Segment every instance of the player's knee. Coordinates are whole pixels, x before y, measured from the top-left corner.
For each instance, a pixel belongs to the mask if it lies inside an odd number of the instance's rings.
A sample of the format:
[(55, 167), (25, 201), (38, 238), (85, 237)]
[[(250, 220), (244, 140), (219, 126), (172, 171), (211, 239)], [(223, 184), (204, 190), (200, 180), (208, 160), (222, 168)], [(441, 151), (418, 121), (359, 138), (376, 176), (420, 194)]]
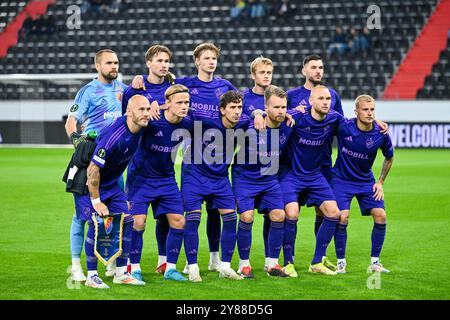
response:
[(385, 210), (381, 209), (375, 209), (371, 211), (374, 219), (374, 222), (380, 224), (385, 224), (386, 222), (386, 214)]
[(139, 216), (134, 216), (134, 220), (133, 227), (134, 229), (140, 231), (145, 229), (146, 223), (146, 216), (144, 215), (145, 216), (137, 215)]
[(284, 210), (272, 210), (269, 215), (270, 215), (270, 217), (271, 221), (278, 222), (282, 222), (284, 221), (286, 216)]
[(339, 219), (339, 223), (342, 224), (348, 224), (349, 214), (348, 212), (342, 211), (341, 211)]
[(240, 214), (240, 220), (246, 223), (252, 223), (254, 219), (253, 212), (244, 212)]
[(172, 215), (169, 219), (169, 223), (171, 228), (178, 229), (184, 229), (185, 223), (185, 221), (184, 216), (180, 215)]

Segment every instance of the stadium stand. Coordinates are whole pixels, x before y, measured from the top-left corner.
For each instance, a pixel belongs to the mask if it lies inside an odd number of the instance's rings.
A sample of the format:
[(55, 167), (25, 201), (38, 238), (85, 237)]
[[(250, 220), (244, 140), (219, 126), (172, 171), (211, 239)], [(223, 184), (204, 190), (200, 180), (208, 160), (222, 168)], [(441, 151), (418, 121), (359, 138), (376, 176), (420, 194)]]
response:
[(426, 78), (424, 87), (418, 92), (417, 97), (419, 99), (450, 99), (450, 90), (449, 92), (450, 84), (450, 41), (448, 41), (446, 49), (441, 52), (439, 61), (433, 65), (432, 69), (432, 73)]
[[(325, 82), (336, 89), (343, 98), (351, 99), (363, 92), (379, 97), (390, 80), (438, 2), (437, 0), (385, 0), (376, 2), (381, 11), (381, 30), (371, 30), (374, 45), (367, 55), (357, 55), (345, 54), (341, 57), (334, 56), (327, 58), (326, 51), (336, 25), (348, 30), (353, 27), (363, 28), (369, 16), (367, 9), (373, 2), (369, 0), (339, 3), (330, 0), (318, 1), (307, 0), (296, 3), (298, 9), (288, 19), (272, 16), (256, 19), (242, 19), (238, 22), (231, 20), (229, 12), (234, 1), (220, 2), (213, 0), (159, 0), (149, 1), (141, 0), (131, 1), (117, 14), (111, 13), (97, 14), (89, 12), (81, 16), (82, 23), (80, 30), (67, 30), (67, 6), (74, 4), (81, 6), (83, 0), (61, 0), (49, 7), (49, 13), (56, 20), (58, 32), (51, 35), (32, 35), (18, 41), (17, 46), (10, 48), (6, 57), (0, 59), (0, 74), (19, 73), (93, 73), (92, 56), (98, 49), (108, 47), (117, 51), (119, 55), (121, 72), (129, 76), (147, 72), (144, 61), (144, 53), (149, 46), (158, 42), (166, 45), (174, 51), (172, 72), (179, 76), (191, 75), (196, 72), (192, 58), (192, 50), (200, 42), (213, 41), (222, 48), (222, 54), (216, 74), (231, 80), (236, 87), (242, 89), (251, 85), (249, 74), (249, 62), (259, 55), (270, 57), (275, 63), (274, 83), (286, 89), (301, 85), (299, 73), (303, 56), (315, 53), (324, 56), (326, 69)], [(0, 83), (0, 99), (72, 99), (80, 85), (70, 84), (57, 84), (48, 80), (34, 85), (25, 85), (18, 83)]]
[(22, 1), (1, 1), (0, 4), (0, 33), (4, 31), (7, 25), (12, 22), (19, 12), (21, 12), (26, 5), (28, 1), (20, 0)]

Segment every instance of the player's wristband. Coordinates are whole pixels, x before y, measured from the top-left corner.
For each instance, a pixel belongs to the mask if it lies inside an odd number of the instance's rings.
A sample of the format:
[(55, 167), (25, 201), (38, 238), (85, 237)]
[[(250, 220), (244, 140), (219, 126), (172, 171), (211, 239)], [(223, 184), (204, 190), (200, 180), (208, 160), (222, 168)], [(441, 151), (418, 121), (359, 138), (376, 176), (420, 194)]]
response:
[(82, 135), (77, 132), (73, 132), (70, 136), (71, 143), (72, 143), (76, 148), (79, 143), (81, 138), (82, 138)]
[(101, 203), (101, 202), (100, 198), (94, 198), (96, 199), (91, 199), (91, 202), (93, 206), (99, 203)]

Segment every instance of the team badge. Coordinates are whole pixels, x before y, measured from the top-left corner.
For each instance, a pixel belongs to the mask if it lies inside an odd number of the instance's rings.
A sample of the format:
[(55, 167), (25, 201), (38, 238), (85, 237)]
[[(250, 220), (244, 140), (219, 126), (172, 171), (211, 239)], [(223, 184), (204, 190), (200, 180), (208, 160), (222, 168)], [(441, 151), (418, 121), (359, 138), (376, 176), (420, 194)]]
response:
[(280, 137), (280, 143), (283, 144), (285, 143), (287, 139), (285, 134), (282, 134)]
[(124, 214), (109, 216), (105, 218), (99, 216), (96, 214), (91, 216), (95, 229), (94, 250), (94, 254), (105, 266), (113, 261), (123, 253), (122, 244), (123, 226)]
[(118, 93), (116, 96), (118, 101), (121, 102), (122, 100), (122, 93)]
[(374, 144), (373, 138), (368, 138), (366, 141), (366, 146), (369, 150)]
[(79, 107), (78, 104), (74, 104), (70, 109), (70, 112), (76, 112), (77, 111)]
[(113, 217), (106, 217), (108, 218), (104, 218), (104, 228), (107, 235), (109, 235), (111, 233), (113, 226)]
[(104, 158), (106, 154), (106, 150), (103, 148), (102, 148), (98, 150), (97, 154), (100, 158)]
[(222, 96), (222, 91), (219, 87), (218, 89), (216, 89), (215, 93), (217, 98), (220, 99), (221, 94)]

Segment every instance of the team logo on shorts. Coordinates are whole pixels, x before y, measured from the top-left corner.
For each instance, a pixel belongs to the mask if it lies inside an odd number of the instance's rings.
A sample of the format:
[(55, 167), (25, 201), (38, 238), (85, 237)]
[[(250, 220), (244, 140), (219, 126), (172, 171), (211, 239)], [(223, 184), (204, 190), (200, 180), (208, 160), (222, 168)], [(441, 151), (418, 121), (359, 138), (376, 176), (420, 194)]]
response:
[(79, 107), (78, 104), (74, 104), (70, 109), (70, 112), (74, 112), (78, 110)]
[(366, 141), (366, 146), (369, 150), (374, 144), (373, 138), (368, 138)]
[(98, 150), (97, 154), (100, 158), (104, 158), (106, 154), (106, 150), (103, 148), (102, 148)]

